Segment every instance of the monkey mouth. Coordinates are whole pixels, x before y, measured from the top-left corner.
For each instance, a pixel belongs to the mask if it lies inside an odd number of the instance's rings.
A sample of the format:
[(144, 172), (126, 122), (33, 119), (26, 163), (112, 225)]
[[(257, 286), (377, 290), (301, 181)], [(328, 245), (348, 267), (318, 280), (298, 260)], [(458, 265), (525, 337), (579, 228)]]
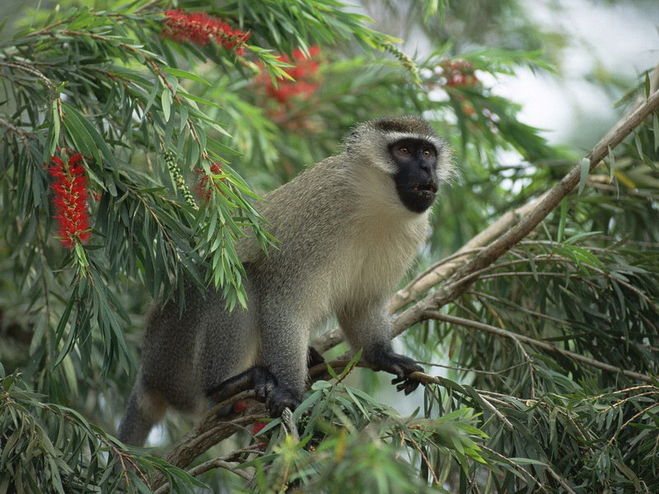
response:
[(410, 210), (417, 213), (421, 213), (427, 210), (432, 204), (435, 199), (438, 188), (437, 184), (431, 181), (417, 183), (399, 184), (397, 188), (399, 196), (403, 204)]
[(438, 189), (436, 184), (429, 182), (430, 183), (416, 184), (410, 187), (410, 191), (421, 196), (432, 197), (436, 194)]

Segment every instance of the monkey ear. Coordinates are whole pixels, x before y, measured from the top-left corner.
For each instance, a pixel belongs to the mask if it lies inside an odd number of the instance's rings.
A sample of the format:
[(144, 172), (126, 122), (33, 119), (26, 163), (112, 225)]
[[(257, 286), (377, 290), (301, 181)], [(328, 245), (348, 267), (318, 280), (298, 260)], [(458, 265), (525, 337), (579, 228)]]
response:
[(344, 147), (346, 151), (351, 151), (352, 148), (354, 144), (357, 139), (360, 132), (359, 127), (353, 127), (349, 133), (344, 137), (343, 142)]

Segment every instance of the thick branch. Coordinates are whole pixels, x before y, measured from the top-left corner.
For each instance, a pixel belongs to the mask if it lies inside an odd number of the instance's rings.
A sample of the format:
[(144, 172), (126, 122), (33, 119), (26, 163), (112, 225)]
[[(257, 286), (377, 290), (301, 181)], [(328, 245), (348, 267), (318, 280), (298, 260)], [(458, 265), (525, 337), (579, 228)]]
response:
[(467, 259), (477, 253), (516, 224), (534, 209), (547, 193), (540, 197), (535, 199), (520, 207), (507, 212), (491, 225), (471, 239), (452, 255), (449, 262), (441, 261), (437, 263), (423, 274), (395, 294), (388, 306), (392, 314), (414, 300), (431, 288), (452, 275), (460, 266), (464, 265)]

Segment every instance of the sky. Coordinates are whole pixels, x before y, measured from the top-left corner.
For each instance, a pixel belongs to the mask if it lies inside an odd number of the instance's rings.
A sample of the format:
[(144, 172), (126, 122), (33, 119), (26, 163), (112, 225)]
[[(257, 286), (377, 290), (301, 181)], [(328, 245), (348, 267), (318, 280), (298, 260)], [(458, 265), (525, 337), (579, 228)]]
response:
[[(590, 147), (597, 139), (622, 113), (613, 106), (617, 95), (609, 94), (586, 79), (599, 65), (607, 70), (628, 78), (630, 87), (642, 71), (659, 63), (659, 2), (647, 2), (613, 5), (587, 0), (527, 0), (523, 2), (531, 19), (541, 26), (566, 33), (569, 44), (562, 53), (561, 66), (564, 76), (560, 82), (549, 76), (523, 69), (513, 77), (502, 78), (493, 88), (493, 92), (522, 104), (522, 110), (518, 117), (525, 123), (544, 129), (543, 134), (552, 144), (575, 144), (580, 147)], [(579, 128), (590, 120), (606, 125), (604, 129), (585, 129), (581, 133)]]
[[(604, 0), (518, 0), (528, 17), (542, 32), (562, 34), (567, 44), (561, 52), (558, 62), (559, 76), (520, 67), (514, 76), (496, 78), (479, 72), (478, 78), (496, 94), (522, 104), (519, 120), (542, 130), (541, 134), (552, 144), (569, 144), (588, 151), (622, 114), (623, 110), (614, 107), (621, 91), (608, 91), (588, 80), (594, 75), (608, 72), (623, 81), (625, 87), (633, 87), (643, 71), (659, 64), (659, 0), (634, 0), (611, 2)], [(356, 7), (357, 11), (374, 17), (376, 29), (406, 39), (402, 49), (420, 60), (429, 55), (434, 46), (420, 30), (414, 29), (409, 34), (400, 34), (401, 24), (376, 6), (381, 4), (374, 0), (372, 10)], [(402, 6), (412, 0), (398, 0)], [(435, 95), (441, 99), (447, 95)]]

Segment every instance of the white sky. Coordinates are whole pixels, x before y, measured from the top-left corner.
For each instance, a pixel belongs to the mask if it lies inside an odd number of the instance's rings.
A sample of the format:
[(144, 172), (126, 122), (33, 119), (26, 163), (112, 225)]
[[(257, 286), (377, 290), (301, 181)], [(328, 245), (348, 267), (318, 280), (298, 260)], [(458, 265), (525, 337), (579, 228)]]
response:
[(566, 33), (569, 44), (563, 51), (561, 63), (564, 76), (560, 83), (548, 75), (536, 74), (526, 69), (519, 70), (516, 76), (501, 79), (492, 89), (497, 93), (521, 104), (520, 121), (546, 130), (542, 133), (553, 143), (564, 143), (566, 139), (577, 134), (576, 121), (579, 116), (592, 115), (594, 121), (607, 120), (613, 122), (621, 112), (613, 107), (616, 97), (585, 80), (598, 66), (629, 79), (630, 87), (640, 72), (659, 63), (659, 2), (642, 2), (638, 4), (613, 5), (587, 0), (526, 0), (525, 4), (530, 17), (542, 27)]

